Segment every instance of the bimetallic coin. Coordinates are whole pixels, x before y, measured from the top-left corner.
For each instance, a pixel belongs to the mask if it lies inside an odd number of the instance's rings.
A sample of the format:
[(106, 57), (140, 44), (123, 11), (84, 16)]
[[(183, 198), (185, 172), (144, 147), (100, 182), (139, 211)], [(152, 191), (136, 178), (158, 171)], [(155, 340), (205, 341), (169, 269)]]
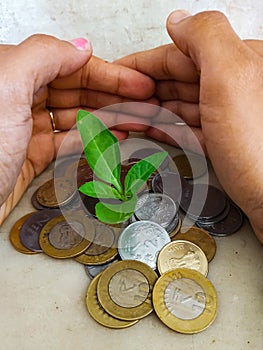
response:
[(117, 246), (117, 238), (119, 237), (120, 229), (114, 228), (104, 224), (95, 222), (94, 224), (95, 232), (94, 242), (93, 242), (84, 253), (76, 257), (75, 260), (82, 264), (93, 265), (98, 265), (106, 263), (114, 259), (118, 253)]
[(152, 289), (157, 279), (157, 274), (147, 265), (138, 261), (131, 260), (127, 260), (114, 263), (103, 272), (98, 282), (97, 291), (98, 298), (100, 303), (105, 310), (114, 317), (125, 320), (134, 320), (141, 319), (153, 311), (152, 305), (151, 296)]
[(175, 164), (180, 175), (186, 179), (190, 179), (189, 180), (198, 178), (202, 176), (208, 171), (208, 167), (207, 162), (205, 157), (196, 154), (192, 154), (188, 153), (186, 154), (178, 155), (173, 158), (173, 160)]
[(200, 228), (194, 227), (182, 227), (179, 233), (172, 237), (172, 241), (181, 240), (186, 240), (191, 242), (195, 244), (200, 247), (205, 254), (207, 258), (207, 259), (209, 263), (214, 257), (216, 252), (216, 243), (213, 237), (205, 230)]
[(181, 240), (176, 240), (178, 241), (173, 241), (163, 247), (158, 256), (157, 263), (158, 269), (161, 275), (170, 270), (178, 268), (187, 268), (196, 270), (206, 276), (208, 272), (208, 262), (206, 256), (202, 250), (195, 244), (189, 241)]
[(51, 257), (63, 259), (67, 258), (71, 258), (81, 254), (89, 247), (94, 238), (94, 230), (93, 221), (89, 219), (82, 213), (77, 212), (75, 213), (68, 213), (67, 219), (61, 215), (50, 220), (43, 228), (40, 234), (39, 239), (40, 245), (44, 252)]
[(20, 239), (23, 245), (29, 249), (38, 252), (42, 252), (39, 242), (39, 236), (41, 231), (45, 224), (53, 218), (61, 215), (61, 211), (57, 209), (45, 209), (40, 211), (33, 213), (23, 224), (20, 231)]
[(135, 218), (140, 221), (145, 220), (154, 222), (158, 224), (166, 229), (171, 223), (174, 219), (177, 213), (177, 207), (174, 201), (168, 196), (164, 194), (158, 193), (144, 193), (139, 196), (137, 204), (134, 213)]
[(243, 223), (243, 214), (241, 210), (235, 205), (232, 203), (230, 203), (230, 210), (226, 218), (221, 221), (218, 222), (211, 225), (205, 225), (202, 223), (196, 222), (196, 225), (206, 230), (212, 235), (221, 237), (226, 236), (227, 236), (236, 232), (240, 229)]
[(214, 218), (224, 211), (227, 204), (227, 198), (225, 194), (214, 186), (203, 184), (194, 184), (196, 185), (186, 187), (183, 191), (180, 206), (187, 216), (188, 216), (195, 220), (209, 219)]
[(29, 249), (22, 244), (20, 238), (20, 231), (23, 224), (34, 212), (27, 214), (19, 219), (13, 226), (11, 229), (9, 237), (11, 243), (16, 250), (21, 253), (30, 255), (37, 254), (39, 253), (34, 251), (33, 251), (30, 249)]
[(100, 324), (106, 327), (115, 329), (119, 329), (126, 328), (135, 324), (139, 321), (138, 320), (130, 321), (121, 320), (113, 317), (106, 312), (102, 307), (98, 300), (97, 293), (97, 288), (98, 282), (101, 276), (101, 274), (99, 274), (91, 281), (88, 287), (86, 297), (86, 303), (88, 311), (92, 318)]
[(76, 188), (71, 180), (67, 178), (55, 178), (48, 181), (41, 186), (38, 190), (36, 196), (38, 202), (43, 206), (50, 208), (56, 208), (67, 204), (71, 201), (74, 196), (76, 192)]
[(197, 333), (207, 328), (215, 319), (217, 311), (217, 296), (214, 287), (210, 281), (197, 271), (188, 269), (176, 269), (167, 272), (159, 278), (154, 287), (153, 292), (153, 304), (157, 315), (163, 323), (173, 330), (181, 333), (190, 334)]
[(115, 259), (107, 263), (99, 265), (83, 265), (86, 273), (90, 279), (92, 279), (107, 268), (107, 267), (116, 262), (120, 261), (120, 260), (117, 256)]
[(149, 221), (139, 221), (129, 225), (124, 229), (120, 235), (118, 242), (118, 248), (119, 254), (123, 260), (135, 260), (140, 261), (148, 265), (153, 269), (157, 268), (156, 267), (157, 257), (162, 247), (171, 241), (169, 235), (165, 229), (157, 223)]

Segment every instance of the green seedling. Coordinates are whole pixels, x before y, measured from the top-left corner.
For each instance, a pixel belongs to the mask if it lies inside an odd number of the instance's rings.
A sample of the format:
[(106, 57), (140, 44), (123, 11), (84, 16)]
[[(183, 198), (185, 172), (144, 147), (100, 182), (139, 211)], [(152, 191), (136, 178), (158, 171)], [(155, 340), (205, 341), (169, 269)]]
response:
[(118, 140), (101, 120), (91, 113), (80, 109), (77, 116), (77, 127), (80, 133), (83, 145), (85, 157), (94, 174), (98, 180), (88, 182), (80, 186), (79, 190), (86, 195), (96, 198), (103, 199), (95, 206), (96, 215), (99, 220), (105, 223), (114, 224), (123, 222), (130, 218), (134, 212), (138, 200), (137, 193), (145, 182), (147, 181), (153, 172), (157, 170), (167, 156), (168, 152), (158, 152), (139, 161), (130, 168), (124, 180), (123, 186), (120, 179), (121, 171), (121, 163), (120, 146)]

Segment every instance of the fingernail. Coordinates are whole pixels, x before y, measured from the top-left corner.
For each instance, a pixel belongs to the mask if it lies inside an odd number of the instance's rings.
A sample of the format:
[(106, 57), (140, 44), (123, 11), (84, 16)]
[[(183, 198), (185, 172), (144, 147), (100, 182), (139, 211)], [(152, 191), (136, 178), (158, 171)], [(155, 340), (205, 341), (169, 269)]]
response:
[(82, 38), (78, 38), (71, 40), (70, 43), (75, 46), (78, 50), (84, 51), (88, 50), (92, 50), (92, 46), (90, 42), (86, 39)]
[(179, 23), (182, 20), (192, 15), (187, 11), (185, 10), (177, 10), (170, 14), (170, 17), (169, 15), (168, 21), (173, 24)]

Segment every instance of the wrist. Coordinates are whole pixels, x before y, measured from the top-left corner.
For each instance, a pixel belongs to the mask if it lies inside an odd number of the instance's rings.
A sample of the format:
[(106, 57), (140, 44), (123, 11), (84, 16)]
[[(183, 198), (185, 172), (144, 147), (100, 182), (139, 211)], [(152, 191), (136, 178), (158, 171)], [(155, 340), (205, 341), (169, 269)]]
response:
[(13, 209), (15, 207), (34, 178), (34, 171), (33, 167), (31, 163), (27, 158), (24, 162), (16, 182), (10, 194), (9, 194), (7, 198), (2, 204), (0, 208), (0, 225), (1, 225)]

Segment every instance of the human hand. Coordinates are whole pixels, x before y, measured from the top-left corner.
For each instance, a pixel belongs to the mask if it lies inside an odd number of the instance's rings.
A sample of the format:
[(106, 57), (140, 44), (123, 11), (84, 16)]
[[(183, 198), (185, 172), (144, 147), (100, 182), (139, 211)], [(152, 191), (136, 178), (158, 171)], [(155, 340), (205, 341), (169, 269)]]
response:
[[(148, 57), (142, 53), (127, 58), (118, 62), (135, 68), (135, 61), (138, 70), (146, 73), (158, 80), (156, 94), (162, 101), (162, 106), (167, 106), (180, 116), (192, 128), (168, 124), (158, 121), (154, 128), (147, 131), (148, 135), (163, 141), (177, 143), (184, 148), (191, 148), (189, 133), (192, 129), (203, 144), (212, 163), (216, 173), (223, 187), (232, 199), (240, 206), (248, 217), (257, 236), (263, 243), (263, 227), (262, 223), (263, 207), (262, 203), (263, 193), (263, 167), (262, 163), (263, 151), (263, 145), (261, 141), (263, 130), (262, 112), (263, 108), (263, 70), (262, 43), (253, 41), (244, 42), (236, 35), (224, 15), (218, 12), (206, 12), (191, 16), (182, 11), (176, 11), (168, 17), (167, 25), (168, 31), (175, 44), (175, 48), (167, 47), (161, 48), (148, 52)], [(157, 57), (157, 50), (167, 55)], [(146, 60), (152, 64), (146, 68)]]
[[(8, 205), (1, 208), (0, 219), (4, 217), (17, 202), (28, 185), (55, 157), (62, 142), (68, 131), (75, 124), (77, 108), (95, 109), (111, 103), (116, 103), (132, 99), (144, 99), (152, 95), (154, 87), (153, 81), (142, 74), (123, 67), (107, 63), (95, 57), (91, 58), (92, 52), (91, 46), (85, 40), (72, 42), (76, 45), (80, 43), (85, 46), (78, 50), (72, 44), (49, 36), (35, 35), (17, 46), (0, 46), (1, 63), (0, 72), (0, 85), (1, 89), (0, 104), (2, 112), (1, 123), (0, 166), (0, 206), (11, 192)], [(80, 138), (76, 133), (67, 138), (67, 148), (63, 147), (64, 154), (76, 152), (80, 152), (82, 146)], [(53, 111), (56, 127), (62, 131), (54, 134), (49, 113), (49, 107)], [(117, 136), (121, 139), (127, 137), (127, 132), (116, 131)]]

